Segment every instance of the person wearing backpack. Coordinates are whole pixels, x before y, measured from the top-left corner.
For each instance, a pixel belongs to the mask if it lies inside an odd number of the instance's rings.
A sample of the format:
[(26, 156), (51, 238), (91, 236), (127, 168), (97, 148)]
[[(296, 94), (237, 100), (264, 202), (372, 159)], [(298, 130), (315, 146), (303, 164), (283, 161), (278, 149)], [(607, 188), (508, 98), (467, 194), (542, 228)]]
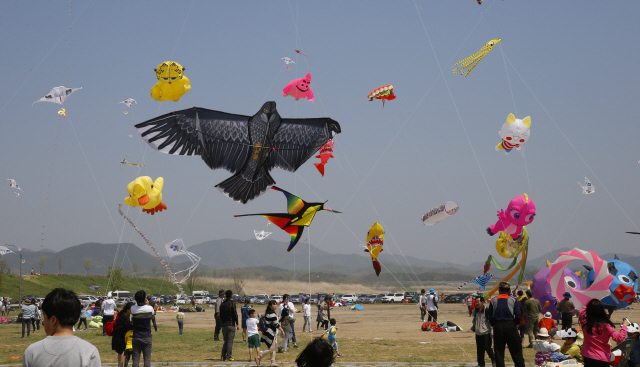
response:
[(125, 304), (119, 313), (112, 330), (112, 350), (117, 352), (118, 367), (124, 367), (125, 361), (125, 357), (124, 352), (127, 347), (125, 336), (130, 330), (133, 330), (133, 325), (130, 320), (132, 302)]
[(486, 352), (491, 360), (493, 366), (495, 366), (495, 360), (493, 351), (491, 346), (493, 336), (491, 324), (487, 313), (488, 309), (484, 305), (484, 298), (479, 296), (475, 300), (475, 307), (472, 311), (472, 324), (471, 331), (475, 332), (475, 336), (477, 352), (478, 367), (485, 367), (484, 353)]
[(278, 329), (284, 336), (284, 331), (280, 325), (277, 313), (278, 309), (278, 303), (274, 300), (270, 300), (267, 306), (264, 316), (260, 318), (259, 326), (262, 332), (261, 343), (265, 343), (268, 349), (259, 353), (256, 363), (259, 367), (261, 360), (265, 355), (271, 354), (271, 362), (270, 366), (279, 366), (275, 363), (277, 344), (277, 333)]
[(505, 367), (504, 359), (505, 347), (508, 347), (511, 356), (516, 367), (525, 367), (521, 344), (517, 328), (521, 318), (521, 311), (517, 299), (509, 296), (510, 290), (510, 284), (507, 282), (499, 282), (499, 295), (491, 299), (488, 313), (490, 316), (490, 323), (493, 328), (494, 342), (494, 355), (496, 367)]

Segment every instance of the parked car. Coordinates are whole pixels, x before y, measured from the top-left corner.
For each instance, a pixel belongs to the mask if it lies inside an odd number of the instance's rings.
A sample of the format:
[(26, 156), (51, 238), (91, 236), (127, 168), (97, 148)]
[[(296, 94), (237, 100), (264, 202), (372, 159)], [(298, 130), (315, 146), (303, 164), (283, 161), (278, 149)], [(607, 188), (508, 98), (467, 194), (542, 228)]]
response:
[(234, 294), (232, 297), (233, 302), (238, 303), (244, 303), (244, 297), (237, 294)]
[(408, 299), (408, 303), (418, 303), (419, 301), (420, 295), (414, 295), (409, 298), (404, 298), (407, 299)]
[(260, 305), (265, 305), (271, 300), (265, 295), (258, 295), (256, 298), (254, 303)]
[(370, 296), (372, 296), (369, 294), (359, 294), (358, 297), (357, 302), (360, 303), (364, 303), (366, 299)]
[(272, 294), (270, 298), (271, 300), (275, 300), (278, 304), (282, 302), (282, 298), (283, 299), (281, 295), (278, 295)]
[(454, 293), (456, 294), (447, 295), (444, 300), (444, 303), (465, 303), (465, 298), (469, 295), (466, 293)]
[(248, 302), (252, 304), (256, 303), (257, 296), (255, 295), (245, 295), (245, 300), (247, 299), (250, 301)]
[(313, 304), (317, 304), (318, 302), (318, 296), (316, 295), (311, 295), (310, 298), (310, 303)]
[(380, 303), (382, 302), (381, 297), (380, 297), (377, 295), (369, 295), (366, 297), (362, 299), (364, 300), (359, 300), (360, 303), (369, 303), (371, 304)]
[(404, 298), (407, 299), (411, 299), (413, 296), (417, 296), (418, 294), (418, 292), (416, 291), (405, 291), (404, 294)]
[(295, 304), (301, 304), (301, 296), (296, 294), (290, 296), (290, 302), (291, 302)]
[(185, 305), (190, 303), (190, 299), (187, 297), (181, 297), (177, 299), (176, 304), (180, 304)]
[(348, 303), (354, 303), (358, 301), (358, 296), (357, 298), (356, 294), (350, 293), (342, 296), (340, 300), (343, 302)]
[(404, 293), (388, 293), (382, 298), (382, 302), (385, 303), (391, 303), (398, 302), (402, 302), (404, 298)]

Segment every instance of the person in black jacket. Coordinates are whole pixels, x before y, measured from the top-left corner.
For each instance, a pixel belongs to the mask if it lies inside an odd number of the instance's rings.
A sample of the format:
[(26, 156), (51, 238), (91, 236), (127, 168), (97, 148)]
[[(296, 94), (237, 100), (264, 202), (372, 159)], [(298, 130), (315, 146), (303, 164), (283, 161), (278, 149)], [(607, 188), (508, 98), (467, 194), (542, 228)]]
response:
[(124, 305), (121, 311), (118, 313), (118, 317), (115, 324), (113, 329), (112, 340), (112, 350), (116, 351), (118, 355), (118, 367), (123, 367), (125, 362), (125, 357), (124, 352), (126, 348), (125, 334), (130, 330), (133, 330), (133, 326), (130, 319), (132, 303), (131, 302)]
[(227, 290), (225, 293), (225, 300), (220, 305), (220, 312), (219, 316), (223, 338), (223, 345), (221, 353), (221, 360), (235, 361), (232, 355), (233, 342), (235, 335), (235, 331), (239, 331), (239, 326), (237, 310), (236, 306), (232, 299), (233, 294), (231, 290)]
[(490, 304), (488, 312), (490, 318), (490, 322), (493, 328), (495, 365), (498, 367), (505, 367), (504, 357), (505, 349), (507, 346), (516, 367), (525, 367), (520, 338), (517, 328), (521, 319), (521, 312), (518, 301), (514, 298), (509, 296), (510, 290), (510, 284), (502, 281), (499, 285), (499, 295), (492, 298)]

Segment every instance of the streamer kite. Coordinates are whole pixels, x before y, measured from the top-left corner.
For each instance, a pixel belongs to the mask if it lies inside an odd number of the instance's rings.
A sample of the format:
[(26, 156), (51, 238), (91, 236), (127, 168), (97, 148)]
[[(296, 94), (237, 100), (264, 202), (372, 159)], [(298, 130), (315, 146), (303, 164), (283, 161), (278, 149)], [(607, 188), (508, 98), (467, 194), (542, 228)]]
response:
[(454, 66), (455, 67), (452, 71), (453, 73), (457, 73), (464, 76), (466, 78), (469, 74), (477, 65), (485, 55), (491, 51), (493, 47), (501, 41), (501, 39), (493, 39), (488, 42), (477, 52), (471, 56), (457, 62)]
[(141, 206), (143, 212), (153, 215), (157, 212), (167, 209), (166, 205), (162, 201), (162, 192), (164, 181), (162, 177), (157, 178), (154, 183), (149, 176), (140, 176), (127, 185), (127, 190), (130, 196), (124, 199), (124, 202), (131, 207)]
[(333, 140), (331, 140), (325, 144), (320, 148), (319, 153), (320, 154), (315, 157), (321, 159), (321, 163), (314, 163), (314, 165), (318, 170), (320, 172), (323, 177), (324, 175), (324, 165), (327, 164), (327, 163), (330, 158), (334, 158), (333, 153)]
[(308, 227), (314, 218), (316, 213), (320, 211), (326, 211), (336, 213), (340, 212), (324, 206), (324, 203), (308, 203), (296, 196), (275, 186), (270, 189), (282, 192), (287, 199), (287, 214), (281, 213), (250, 214), (242, 215), (236, 215), (233, 217), (258, 216), (263, 216), (286, 232), (292, 237), (287, 251), (289, 252), (298, 242), (303, 232), (304, 227)]
[(394, 93), (394, 89), (392, 85), (389, 85), (382, 87), (375, 90), (368, 95), (367, 98), (369, 101), (373, 101), (375, 99), (381, 99), (383, 104), (383, 108), (384, 108), (385, 100), (393, 100), (397, 97)]
[(70, 88), (63, 86), (58, 86), (60, 87), (55, 87), (47, 94), (43, 97), (32, 104), (32, 105), (39, 102), (50, 102), (62, 105), (67, 98), (74, 92), (83, 88)]
[(442, 220), (447, 218), (457, 213), (459, 209), (458, 204), (454, 201), (448, 201), (428, 211), (422, 218), (423, 223), (428, 226), (434, 225)]
[(278, 113), (275, 102), (266, 102), (254, 116), (246, 116), (204, 109), (196, 107), (170, 113), (139, 124), (135, 126), (142, 137), (154, 149), (164, 153), (180, 155), (200, 155), (210, 169), (224, 168), (235, 174), (215, 187), (231, 199), (245, 204), (259, 196), (276, 183), (269, 173), (275, 167), (294, 172), (326, 143), (341, 131), (339, 123), (329, 118), (297, 119), (282, 119)]
[[(613, 259), (607, 261), (607, 268), (612, 277), (612, 282), (609, 287), (609, 295), (601, 299), (602, 302), (605, 307), (613, 310), (628, 307), (634, 301), (638, 288), (638, 278), (637, 273), (634, 267), (618, 258), (616, 254)], [(591, 285), (594, 281), (595, 275), (595, 270), (589, 266), (583, 265), (590, 272), (587, 276), (587, 285)]]
[(372, 261), (372, 264), (377, 276), (379, 276), (381, 269), (381, 264), (377, 259), (379, 254), (383, 251), (384, 239), (384, 235), (385, 233), (383, 228), (380, 224), (376, 222), (369, 230), (367, 234), (367, 242), (366, 247), (368, 247), (364, 251), (369, 253)]
[(126, 161), (126, 157), (127, 158), (129, 154), (127, 154), (123, 160), (123, 161), (120, 162), (120, 166), (124, 165), (125, 164), (133, 166), (142, 167), (146, 166), (143, 164), (137, 164), (129, 162)]
[(499, 132), (499, 135), (502, 141), (495, 147), (495, 151), (504, 150), (507, 155), (511, 152), (512, 149), (520, 150), (522, 145), (529, 139), (531, 120), (529, 116), (523, 119), (516, 119), (513, 114), (510, 114)]
[(9, 186), (19, 190), (23, 191), (19, 186), (14, 179), (7, 179), (9, 182)]
[(177, 287), (180, 292), (181, 296), (186, 297), (186, 295), (183, 289), (179, 283), (176, 279), (175, 274), (171, 270), (164, 260), (160, 255), (152, 244), (146, 237), (128, 217), (122, 212), (121, 208), (121, 204), (118, 205), (118, 210), (121, 216), (125, 217), (124, 218), (144, 240), (154, 253), (164, 267), (173, 282)]
[(485, 290), (487, 282), (494, 276), (492, 274), (487, 273), (470, 280), (463, 283), (460, 286), (456, 287), (456, 290), (460, 290), (462, 288), (467, 284), (471, 282), (476, 282), (479, 286), (479, 290)]
[(594, 187), (588, 179), (588, 178), (585, 177), (585, 181), (584, 185), (579, 182), (578, 182), (581, 187), (583, 191), (583, 194), (591, 194), (595, 192), (595, 188)]
[(179, 255), (184, 255), (190, 260), (192, 265), (185, 269), (174, 273), (174, 277), (175, 276), (181, 273), (187, 273), (178, 283), (184, 283), (191, 275), (197, 268), (200, 262), (201, 258), (193, 253), (187, 250), (182, 239), (177, 239), (165, 244), (165, 248), (167, 252), (168, 257), (172, 258)]
[(125, 114), (128, 114), (129, 109), (133, 106), (131, 105), (137, 104), (136, 100), (132, 98), (129, 98), (125, 100), (118, 103), (120, 103), (124, 104), (128, 107), (126, 111), (122, 112)]
[(152, 88), (150, 93), (152, 98), (157, 101), (166, 101), (171, 100), (176, 102), (186, 93), (191, 90), (190, 81), (184, 74), (185, 68), (175, 61), (167, 61), (160, 64), (154, 69), (158, 81)]
[[(559, 254), (558, 259), (551, 264), (548, 281), (551, 287), (551, 292), (557, 299), (564, 299), (563, 294), (568, 291), (571, 295), (575, 307), (579, 310), (592, 299), (601, 299), (609, 295), (609, 287), (613, 280), (613, 276), (609, 274), (607, 262), (598, 257), (594, 251), (585, 251), (574, 247), (573, 250)], [(570, 286), (569, 282), (564, 275), (564, 268), (576, 260), (583, 260), (589, 263), (589, 267), (593, 270), (594, 274), (591, 281), (585, 290), (580, 290)]]
[(307, 73), (305, 77), (299, 79), (295, 79), (291, 81), (284, 87), (283, 92), (283, 97), (292, 96), (297, 101), (301, 98), (306, 98), (312, 103), (314, 99), (314, 95), (310, 87), (311, 79), (311, 74)]

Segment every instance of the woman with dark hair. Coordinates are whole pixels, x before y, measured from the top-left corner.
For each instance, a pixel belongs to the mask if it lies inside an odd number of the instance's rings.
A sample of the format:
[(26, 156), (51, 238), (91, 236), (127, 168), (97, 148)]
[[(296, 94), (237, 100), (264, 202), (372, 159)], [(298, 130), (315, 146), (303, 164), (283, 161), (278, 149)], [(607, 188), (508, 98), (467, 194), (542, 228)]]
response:
[(271, 300), (268, 304), (264, 316), (264, 322), (267, 329), (262, 331), (262, 335), (261, 342), (266, 344), (267, 349), (258, 354), (256, 358), (256, 364), (260, 367), (260, 362), (263, 356), (271, 354), (271, 362), (270, 366), (278, 366), (275, 362), (277, 343), (277, 333), (278, 329), (284, 336), (284, 331), (280, 325), (277, 313), (278, 309), (278, 305), (275, 300)]
[(307, 345), (304, 349), (297, 357), (295, 361), (298, 367), (330, 367), (335, 361), (335, 351), (329, 343), (322, 338), (315, 338), (312, 342)]
[(118, 367), (124, 367), (125, 361), (125, 357), (124, 353), (126, 346), (125, 335), (129, 330), (133, 330), (133, 326), (130, 320), (131, 310), (133, 303), (129, 302), (123, 306), (122, 310), (118, 314), (116, 322), (113, 329), (112, 340), (112, 350), (117, 351)]
[(329, 321), (330, 317), (330, 312), (331, 296), (327, 295), (322, 302), (318, 305), (319, 313), (319, 318), (321, 318), (322, 322), (323, 323), (319, 326), (327, 330), (328, 328)]
[(581, 310), (579, 316), (579, 320), (584, 332), (584, 341), (581, 352), (584, 359), (584, 363), (585, 367), (608, 367), (611, 355), (611, 348), (609, 344), (609, 339), (611, 338), (618, 343), (622, 342), (625, 338), (627, 332), (626, 328), (629, 324), (628, 320), (623, 320), (623, 325), (619, 333), (615, 331), (614, 325), (610, 320), (601, 301), (597, 299), (592, 299)]

